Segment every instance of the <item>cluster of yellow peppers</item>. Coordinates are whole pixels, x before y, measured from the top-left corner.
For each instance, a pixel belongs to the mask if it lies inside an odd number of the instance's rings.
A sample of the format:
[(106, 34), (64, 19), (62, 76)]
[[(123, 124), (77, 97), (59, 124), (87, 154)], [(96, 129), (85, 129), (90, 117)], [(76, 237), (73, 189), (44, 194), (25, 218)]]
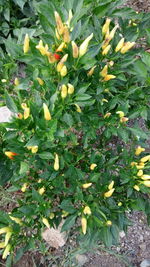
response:
[[(150, 160), (150, 155), (148, 155), (143, 157), (142, 157), (139, 162), (132, 162), (131, 164), (132, 168), (134, 165), (138, 170), (136, 180), (138, 177), (138, 183), (135, 184), (133, 188), (137, 191), (140, 191), (140, 185), (142, 184), (147, 187), (150, 187), (150, 176), (149, 174), (145, 174), (144, 175), (143, 170), (145, 166), (145, 164), (147, 164)], [(145, 148), (143, 148), (140, 146), (138, 146), (135, 151), (135, 155), (138, 156), (143, 152), (145, 151)]]
[[(105, 23), (102, 28), (102, 33), (104, 36), (104, 41), (102, 45), (102, 55), (107, 55), (107, 54), (111, 48), (110, 42), (114, 37), (116, 31), (119, 26), (117, 25), (110, 31), (109, 27), (110, 25), (111, 19), (107, 18)], [(117, 45), (115, 49), (115, 53), (116, 52), (120, 51), (123, 55), (125, 53), (135, 45), (135, 42), (125, 42), (125, 40), (126, 39), (122, 38), (121, 39)]]
[[(13, 229), (11, 227), (7, 226), (8, 227), (4, 227), (0, 228), (0, 235), (5, 234), (5, 238), (4, 242), (0, 242), (0, 249), (4, 249), (2, 256), (2, 259), (6, 259), (9, 254), (9, 253), (11, 249), (11, 244), (10, 246), (9, 241), (13, 233)], [(14, 217), (9, 215), (10, 219), (16, 223), (20, 225), (22, 225), (22, 223), (21, 219)]]
[(61, 95), (62, 99), (66, 98), (68, 94), (69, 95), (70, 95), (74, 93), (74, 86), (72, 84), (68, 83), (67, 85), (63, 84), (61, 87)]

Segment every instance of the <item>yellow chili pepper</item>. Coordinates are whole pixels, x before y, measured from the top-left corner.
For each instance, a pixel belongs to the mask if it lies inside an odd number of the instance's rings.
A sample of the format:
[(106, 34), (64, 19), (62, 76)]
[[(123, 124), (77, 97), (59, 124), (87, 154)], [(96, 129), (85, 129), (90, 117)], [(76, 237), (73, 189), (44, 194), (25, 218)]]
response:
[(91, 33), (91, 35), (86, 38), (80, 46), (79, 49), (79, 57), (82, 57), (87, 51), (90, 40), (93, 38), (93, 33)]
[(58, 171), (59, 169), (59, 159), (58, 154), (55, 154), (54, 168), (55, 171)]
[(124, 115), (125, 115), (123, 111), (117, 111), (116, 114), (118, 114), (120, 118), (124, 117)]
[(145, 151), (145, 148), (143, 148), (140, 146), (138, 146), (135, 151), (135, 155), (137, 156), (141, 154), (141, 153)]
[(112, 189), (108, 191), (105, 193), (104, 192), (104, 197), (108, 198), (111, 197), (115, 189), (116, 188), (112, 188)]
[(96, 168), (97, 164), (93, 163), (90, 165), (90, 170), (94, 170)]
[(114, 181), (113, 181), (109, 184), (108, 188), (109, 190), (113, 189), (114, 183)]
[(117, 52), (121, 50), (124, 44), (124, 38), (121, 38), (121, 39), (118, 43), (115, 49), (115, 52)]
[(42, 221), (44, 225), (48, 228), (50, 228), (50, 225), (47, 219), (48, 218), (42, 218)]
[(135, 42), (126, 42), (125, 44), (124, 42), (123, 48), (122, 46), (121, 53), (124, 54), (125, 53), (132, 48), (135, 44)]
[(146, 187), (150, 187), (150, 181), (146, 180), (140, 183), (144, 184)]
[(30, 40), (28, 34), (25, 35), (25, 36), (23, 48), (24, 54), (26, 54), (29, 50), (29, 44)]
[(43, 187), (39, 189), (38, 192), (40, 195), (43, 195), (45, 191), (45, 187)]
[(106, 75), (104, 78), (104, 81), (108, 81), (112, 79), (115, 79), (117, 77), (114, 75), (108, 75), (110, 74)]
[(102, 28), (102, 33), (103, 35), (106, 34), (109, 29), (109, 24), (110, 26), (111, 19), (107, 18), (105, 23)]
[(76, 111), (80, 113), (82, 112), (82, 111), (79, 105), (78, 104), (74, 104), (76, 107)]
[(140, 159), (141, 163), (144, 163), (150, 160), (150, 155), (148, 155), (142, 158), (141, 157), (141, 161)]
[(104, 77), (107, 75), (108, 71), (108, 64), (107, 66), (106, 64), (100, 73), (101, 76)]
[(112, 225), (112, 221), (108, 220), (107, 219), (106, 224), (107, 226), (111, 226)]
[(87, 184), (83, 184), (82, 187), (85, 189), (89, 188), (92, 184), (93, 183), (85, 183)]
[(133, 187), (136, 191), (140, 191), (140, 189), (138, 185), (134, 185)]
[(70, 94), (70, 95), (74, 93), (74, 86), (72, 84), (68, 83), (67, 86), (68, 84), (68, 94)]
[(69, 31), (66, 25), (64, 28), (63, 36), (63, 40), (65, 43), (69, 43), (70, 41), (70, 36)]
[(143, 170), (139, 170), (137, 174), (138, 178), (139, 177), (143, 175)]
[(89, 206), (85, 206), (84, 210), (83, 211), (84, 214), (87, 215), (91, 215), (91, 210)]
[(79, 53), (79, 49), (75, 42), (73, 41), (70, 43), (72, 44), (72, 48), (73, 58), (78, 58)]
[(61, 70), (60, 73), (61, 76), (63, 77), (67, 75), (67, 67), (64, 65)]
[(51, 115), (47, 105), (44, 103), (43, 104), (44, 116), (45, 120), (51, 120)]
[(5, 239), (5, 245), (6, 247), (11, 237), (12, 233), (13, 232), (8, 232), (7, 234), (6, 232)]
[(111, 45), (107, 45), (103, 51), (102, 50), (102, 55), (107, 55), (111, 47)]
[(11, 246), (12, 245), (8, 244), (5, 249), (2, 256), (2, 259), (6, 259), (9, 254), (10, 248), (11, 250)]
[(19, 79), (17, 78), (15, 78), (14, 82), (15, 86), (17, 86), (21, 83), (19, 83)]
[(66, 98), (67, 96), (67, 87), (64, 83), (61, 87), (61, 95), (62, 99)]
[(64, 32), (64, 26), (62, 22), (61, 18), (58, 12), (56, 10), (54, 13), (57, 27), (58, 32), (61, 36)]
[(87, 219), (84, 217), (82, 217), (81, 220), (82, 231), (85, 236), (87, 229)]
[(96, 67), (97, 66), (94, 66), (88, 71), (87, 76), (92, 76)]
[(44, 85), (44, 81), (40, 78), (38, 77), (36, 78), (38, 82), (40, 85)]
[(0, 228), (0, 234), (12, 232), (12, 228), (7, 226), (7, 227)]

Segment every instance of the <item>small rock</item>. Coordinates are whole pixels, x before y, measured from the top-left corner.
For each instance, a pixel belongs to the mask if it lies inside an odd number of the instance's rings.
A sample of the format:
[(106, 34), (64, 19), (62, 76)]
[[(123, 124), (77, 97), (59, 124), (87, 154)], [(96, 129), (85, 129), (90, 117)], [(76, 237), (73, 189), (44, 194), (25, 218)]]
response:
[(140, 267), (150, 267), (150, 259), (146, 259), (141, 262)]
[(145, 243), (143, 243), (139, 245), (140, 248), (143, 252), (146, 251), (146, 247), (147, 247)]
[(63, 226), (64, 221), (62, 221), (58, 228), (47, 228), (42, 234), (43, 239), (52, 247), (58, 249), (60, 247), (64, 246), (67, 240), (67, 233), (65, 232), (61, 232), (62, 224)]
[(9, 122), (13, 113), (5, 106), (1, 107), (0, 108), (0, 123), (7, 122)]
[(83, 255), (79, 254), (77, 255), (76, 256), (76, 260), (79, 266), (83, 266), (84, 264), (88, 262), (88, 259), (86, 255), (82, 254)]
[(122, 230), (119, 234), (120, 238), (121, 238), (125, 237), (125, 232), (123, 231)]

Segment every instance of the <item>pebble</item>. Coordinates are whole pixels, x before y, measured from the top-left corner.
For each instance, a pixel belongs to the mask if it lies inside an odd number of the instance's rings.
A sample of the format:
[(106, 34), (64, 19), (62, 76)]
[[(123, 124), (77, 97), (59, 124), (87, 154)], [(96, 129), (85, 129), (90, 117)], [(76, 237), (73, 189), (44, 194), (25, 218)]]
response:
[(125, 236), (125, 232), (123, 231), (122, 230), (119, 234), (120, 238), (124, 238)]
[(76, 260), (79, 266), (83, 266), (84, 264), (88, 262), (88, 259), (86, 255), (82, 254), (83, 255), (79, 254), (77, 255), (76, 256)]
[(140, 267), (150, 267), (150, 259), (146, 259), (141, 262)]

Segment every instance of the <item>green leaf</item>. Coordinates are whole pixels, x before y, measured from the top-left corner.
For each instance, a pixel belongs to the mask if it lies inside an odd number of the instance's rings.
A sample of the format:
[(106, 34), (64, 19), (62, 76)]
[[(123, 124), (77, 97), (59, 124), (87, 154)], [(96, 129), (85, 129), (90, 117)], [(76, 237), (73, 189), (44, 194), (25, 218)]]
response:
[(106, 227), (102, 229), (102, 237), (104, 242), (107, 247), (111, 247), (112, 245), (112, 235), (109, 227)]
[(40, 203), (42, 201), (42, 197), (33, 187), (32, 192), (32, 196), (33, 200), (34, 200)]
[(39, 145), (39, 141), (36, 136), (33, 136), (27, 143), (25, 146), (25, 147), (30, 146), (36, 146), (37, 145), (38, 146)]
[(134, 135), (144, 139), (148, 139), (148, 135), (142, 130), (139, 128), (128, 128), (130, 127), (126, 128), (134, 134)]
[(22, 247), (18, 249), (17, 249), (13, 262), (13, 264), (16, 264), (21, 258), (26, 250), (26, 247)]
[(68, 217), (67, 218), (64, 223), (62, 227), (61, 232), (66, 231), (67, 231), (72, 227), (74, 227), (72, 226), (76, 223), (75, 222), (77, 215), (72, 215)]
[(150, 54), (146, 52), (144, 53), (143, 53), (141, 58), (143, 63), (145, 63), (150, 69)]
[(36, 205), (25, 205), (23, 206), (18, 208), (19, 211), (28, 216), (32, 216), (36, 211)]
[(40, 17), (40, 21), (44, 31), (52, 36), (54, 36), (54, 32), (51, 25), (46, 17), (41, 14), (38, 16)]
[(6, 105), (10, 111), (15, 112), (13, 113), (18, 113), (18, 110), (16, 105), (12, 98), (7, 92), (5, 89), (5, 95)]
[(5, 267), (12, 267), (13, 259), (13, 254), (10, 254), (7, 258), (7, 259), (5, 263)]
[(87, 100), (91, 98), (91, 96), (87, 94), (77, 94), (76, 98), (74, 99), (77, 101), (82, 101)]
[(141, 60), (137, 60), (134, 64), (134, 69), (137, 75), (138, 76), (143, 78), (147, 78), (147, 69), (145, 65)]
[(10, 21), (10, 9), (8, 8), (7, 7), (4, 11), (4, 16), (7, 21)]
[(42, 159), (48, 159), (46, 160), (54, 159), (54, 157), (52, 153), (48, 152), (43, 152), (37, 155)]
[(73, 123), (73, 119), (71, 115), (67, 113), (65, 113), (62, 119), (65, 123), (66, 122), (67, 125), (71, 127), (72, 127)]
[(3, 211), (0, 211), (0, 222), (6, 224), (8, 224), (10, 221), (9, 215)]
[(60, 203), (60, 208), (70, 213), (74, 213), (76, 211), (71, 201), (72, 200), (66, 199), (68, 200), (63, 200), (61, 204)]
[(72, 32), (71, 33), (71, 40), (75, 40), (74, 41), (80, 36), (81, 30), (81, 21), (79, 21), (75, 26)]
[(24, 6), (27, 1), (28, 0), (13, 0), (15, 3), (16, 4), (23, 10), (23, 8)]
[(93, 14), (96, 14), (99, 18), (104, 16), (108, 10), (109, 6), (109, 3), (106, 4), (101, 6), (96, 7), (93, 12), (95, 13)]
[(16, 59), (22, 54), (22, 49), (15, 41), (10, 38), (8, 39), (6, 39), (4, 43), (5, 43), (6, 48), (7, 52), (8, 53), (13, 57)]
[(125, 129), (118, 129), (118, 131), (117, 131), (120, 138), (121, 136), (121, 140), (122, 138), (124, 142), (127, 142), (129, 138), (129, 134), (127, 130)]
[(26, 174), (26, 173), (29, 169), (29, 165), (25, 162), (21, 162), (20, 167), (19, 175), (20, 174), (21, 175)]

